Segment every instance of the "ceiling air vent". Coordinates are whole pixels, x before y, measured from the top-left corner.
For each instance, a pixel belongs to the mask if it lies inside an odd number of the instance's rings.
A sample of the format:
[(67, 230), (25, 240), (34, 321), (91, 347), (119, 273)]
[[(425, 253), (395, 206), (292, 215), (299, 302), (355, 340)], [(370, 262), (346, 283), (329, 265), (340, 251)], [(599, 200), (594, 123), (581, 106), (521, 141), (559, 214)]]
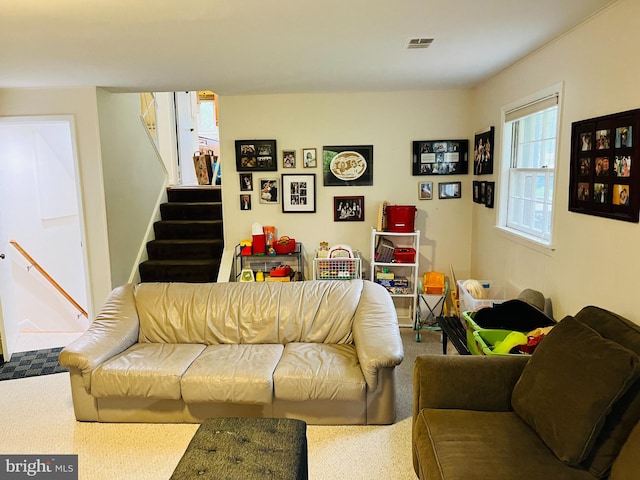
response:
[(408, 38), (406, 49), (422, 49), (427, 48), (431, 45), (434, 40), (433, 38)]

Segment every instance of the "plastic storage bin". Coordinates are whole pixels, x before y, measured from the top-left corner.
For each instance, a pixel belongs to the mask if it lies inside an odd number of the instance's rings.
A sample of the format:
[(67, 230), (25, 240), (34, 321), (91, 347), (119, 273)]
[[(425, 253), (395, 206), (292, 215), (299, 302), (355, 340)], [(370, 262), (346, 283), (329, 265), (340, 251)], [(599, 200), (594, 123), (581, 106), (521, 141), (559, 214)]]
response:
[(338, 257), (340, 258), (314, 258), (314, 279), (319, 280), (349, 280), (361, 278), (361, 260), (359, 252), (354, 252), (354, 258)]
[(464, 280), (458, 280), (457, 283), (461, 312), (470, 311), (476, 311), (481, 308), (486, 307), (490, 307), (502, 303), (507, 299), (504, 298), (506, 293), (504, 287), (501, 283), (488, 280), (478, 280), (484, 289), (485, 294), (483, 299), (475, 299), (463, 286)]
[(394, 248), (394, 258), (396, 263), (414, 263), (416, 256), (416, 250), (412, 248)]
[(522, 353), (495, 353), (494, 348), (495, 344), (504, 340), (512, 331), (507, 330), (481, 329), (473, 332), (473, 336), (476, 350), (477, 350), (479, 355), (496, 355), (501, 356), (524, 355), (529, 355)]

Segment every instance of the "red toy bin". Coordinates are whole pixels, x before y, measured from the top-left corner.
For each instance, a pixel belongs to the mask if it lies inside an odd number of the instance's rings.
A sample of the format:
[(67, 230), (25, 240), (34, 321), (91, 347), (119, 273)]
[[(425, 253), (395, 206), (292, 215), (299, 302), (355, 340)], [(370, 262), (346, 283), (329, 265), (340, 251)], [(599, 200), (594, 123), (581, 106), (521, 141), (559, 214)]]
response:
[(394, 253), (394, 258), (396, 263), (415, 263), (415, 259), (416, 253), (415, 249), (411, 248), (395, 248)]
[(387, 223), (387, 231), (394, 232), (401, 232), (405, 233), (410, 232), (414, 232), (414, 224), (417, 208), (412, 205), (390, 205), (386, 207)]

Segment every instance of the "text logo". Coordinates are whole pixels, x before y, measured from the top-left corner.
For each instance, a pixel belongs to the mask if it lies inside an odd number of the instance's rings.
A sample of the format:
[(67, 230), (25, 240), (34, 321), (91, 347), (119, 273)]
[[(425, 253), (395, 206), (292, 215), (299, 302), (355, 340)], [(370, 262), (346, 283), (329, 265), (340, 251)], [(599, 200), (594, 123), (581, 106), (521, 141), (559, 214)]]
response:
[(78, 480), (78, 455), (0, 455), (0, 480), (36, 479), (57, 480)]

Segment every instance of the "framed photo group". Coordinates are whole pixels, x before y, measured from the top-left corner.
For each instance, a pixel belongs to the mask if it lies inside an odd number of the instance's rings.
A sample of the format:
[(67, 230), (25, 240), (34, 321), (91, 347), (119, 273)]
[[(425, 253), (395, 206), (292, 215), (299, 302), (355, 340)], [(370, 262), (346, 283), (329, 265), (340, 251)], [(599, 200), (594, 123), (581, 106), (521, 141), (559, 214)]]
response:
[(572, 123), (572, 142), (569, 211), (633, 222), (639, 222), (640, 191), (638, 155), (639, 143), (638, 127), (640, 118), (640, 109), (580, 121)]
[(473, 202), (485, 205), (488, 208), (494, 208), (494, 202), (495, 182), (481, 181), (473, 181)]
[(413, 141), (412, 172), (414, 176), (421, 175), (443, 175), (464, 174), (468, 174), (468, 140), (439, 140), (435, 141)]

